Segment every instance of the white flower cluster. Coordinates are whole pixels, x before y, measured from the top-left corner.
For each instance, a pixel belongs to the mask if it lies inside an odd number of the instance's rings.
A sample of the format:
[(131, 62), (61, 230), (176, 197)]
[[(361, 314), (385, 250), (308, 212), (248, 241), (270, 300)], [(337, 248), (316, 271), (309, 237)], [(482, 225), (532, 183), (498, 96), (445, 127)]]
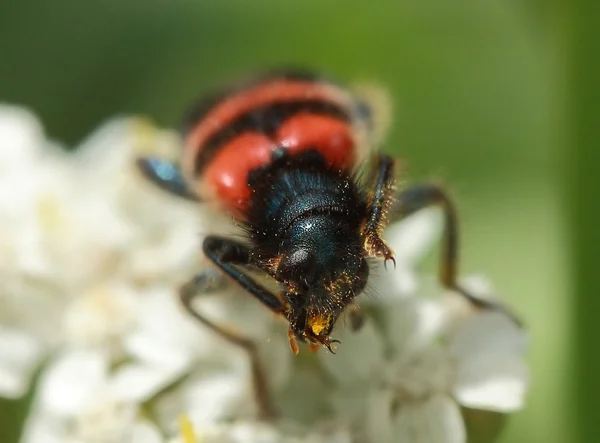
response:
[[(527, 338), (522, 330), (502, 312), (476, 310), (456, 294), (442, 290), (433, 280), (415, 273), (415, 265), (438, 236), (438, 213), (426, 210), (390, 228), (387, 237), (396, 251), (397, 271), (374, 270), (367, 297), (360, 301), (368, 317), (361, 331), (350, 332), (341, 321), (333, 334), (342, 341), (335, 356), (322, 351), (313, 356), (305, 347), (296, 358), (288, 348), (285, 324), (235, 288), (199, 300), (198, 307), (215, 319), (251, 336), (259, 347), (282, 420), (272, 423), (257, 422), (247, 355), (189, 318), (178, 305), (176, 286), (204, 267), (200, 255), (201, 235), (228, 225), (208, 208), (171, 198), (145, 183), (132, 165), (136, 155), (154, 153), (169, 157), (178, 155), (178, 137), (135, 119), (109, 121), (71, 154), (48, 141), (37, 119), (22, 108), (0, 107), (0, 331), (0, 395), (16, 398), (27, 392), (34, 372), (41, 369), (21, 443), (93, 443), (332, 442), (411, 443), (466, 442), (466, 430), (459, 406), (509, 413), (522, 407), (528, 381), (524, 356)], [(483, 296), (489, 289), (473, 283), (470, 290)]]

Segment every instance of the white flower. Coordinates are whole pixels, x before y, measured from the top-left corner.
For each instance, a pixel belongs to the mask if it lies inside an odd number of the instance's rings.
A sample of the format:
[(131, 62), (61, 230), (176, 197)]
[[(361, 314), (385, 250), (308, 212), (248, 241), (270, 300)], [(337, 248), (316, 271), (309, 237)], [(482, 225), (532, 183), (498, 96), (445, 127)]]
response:
[(20, 396), (26, 391), (29, 378), (44, 354), (44, 344), (50, 342), (57, 328), (63, 300), (58, 278), (51, 277), (53, 266), (50, 248), (62, 228), (59, 222), (69, 193), (68, 178), (69, 174), (65, 165), (66, 159), (48, 142), (44, 139), (41, 127), (33, 116), (25, 111), (10, 107), (1, 107), (0, 113), (0, 205), (2, 212), (0, 219), (0, 277), (2, 281), (0, 321), (4, 325), (0, 331), (0, 348), (4, 351), (0, 357), (0, 372), (2, 376), (0, 391), (3, 395)]
[[(22, 198), (8, 192), (2, 195), (9, 218), (3, 218), (3, 252), (19, 258), (6, 257), (1, 269), (8, 284), (5, 303), (6, 326), (0, 328), (0, 388), (5, 395), (22, 396), (31, 375), (45, 353), (53, 355), (41, 377), (23, 442), (35, 442), (38, 437), (49, 438), (52, 430), (57, 441), (76, 441), (84, 435), (97, 435), (97, 441), (110, 441), (111, 435), (126, 435), (133, 421), (117, 418), (140, 415), (148, 402), (159, 412), (158, 421), (169, 428), (169, 402), (175, 399), (174, 417), (183, 409), (194, 411), (210, 408), (214, 419), (220, 401), (222, 414), (231, 416), (229, 401), (243, 404), (251, 416), (253, 400), (246, 354), (207, 331), (182, 312), (177, 300), (176, 285), (199, 270), (199, 234), (209, 223), (197, 206), (171, 198), (144, 182), (133, 165), (136, 156), (148, 152), (172, 155), (178, 148), (175, 137), (134, 119), (109, 122), (72, 154), (51, 150), (39, 125), (32, 116), (20, 110), (5, 108), (4, 140), (2, 154), (13, 160), (11, 174), (5, 176), (3, 190), (20, 185), (25, 176), (31, 179)], [(215, 317), (247, 324), (249, 331), (261, 337), (274, 325), (262, 308), (244, 300), (256, 313), (251, 319), (265, 318), (257, 323), (241, 313), (233, 316), (231, 306), (241, 304), (227, 297), (209, 297), (201, 306)], [(27, 148), (31, 153), (12, 159), (11, 150)], [(170, 395), (154, 397), (172, 384)], [(88, 420), (100, 411), (106, 420)], [(230, 400), (218, 386), (229, 388)]]
[[(524, 360), (527, 338), (518, 325), (505, 313), (493, 311), (474, 311), (458, 294), (446, 294), (439, 299), (409, 298), (386, 299), (386, 307), (382, 314), (383, 322), (379, 329), (371, 322), (353, 338), (349, 332), (343, 333), (341, 340), (352, 345), (340, 346), (337, 356), (322, 355), (322, 363), (336, 380), (337, 392), (332, 396), (333, 406), (339, 414), (360, 423), (359, 429), (363, 429), (369, 442), (390, 442), (401, 441), (409, 443), (466, 442), (466, 432), (459, 405), (476, 409), (503, 412), (512, 412), (522, 407), (528, 382), (527, 368)], [(479, 295), (468, 285), (472, 294)]]
[(3, 326), (0, 326), (0, 391), (4, 397), (20, 397), (26, 390), (27, 384), (32, 375), (35, 368), (39, 361), (41, 352), (39, 343), (26, 333)]
[(325, 426), (321, 429), (316, 429), (294, 426), (289, 423), (277, 426), (268, 423), (240, 421), (226, 424), (198, 425), (184, 417), (181, 421), (181, 435), (168, 443), (245, 443), (249, 442), (266, 443), (351, 443), (353, 440), (348, 430), (341, 429), (337, 426)]
[[(248, 355), (195, 321), (178, 305), (177, 286), (205, 267), (200, 252), (201, 236), (210, 232), (228, 233), (231, 226), (209, 208), (172, 198), (143, 181), (133, 165), (136, 155), (152, 153), (175, 158), (179, 149), (177, 136), (135, 119), (114, 120), (101, 127), (70, 155), (46, 139), (40, 125), (30, 113), (0, 106), (0, 203), (7, 214), (0, 219), (0, 276), (5, 284), (0, 315), (0, 395), (17, 397), (23, 394), (35, 369), (45, 361), (21, 443), (76, 443), (317, 442), (347, 443), (352, 441), (465, 442), (465, 430), (459, 405), (508, 413), (521, 407), (527, 384), (523, 359), (525, 335), (504, 313), (477, 310), (416, 272), (415, 265), (438, 238), (440, 219), (436, 211), (423, 211), (388, 229), (396, 254), (397, 270), (374, 269), (366, 296), (360, 302), (368, 316), (360, 332), (350, 332), (341, 320), (333, 335), (343, 341), (334, 356), (321, 351), (315, 356), (303, 347), (300, 356), (293, 356), (286, 339), (287, 324), (234, 286), (195, 301), (197, 308), (215, 321), (249, 336), (258, 346), (273, 398), (283, 420), (273, 423), (258, 423)], [(186, 426), (178, 425), (182, 415), (190, 419)], [(481, 295), (481, 288), (472, 287), (473, 294)]]
[(119, 386), (127, 367), (112, 373), (108, 365), (109, 359), (98, 352), (81, 350), (79, 351), (68, 351), (56, 356), (42, 376), (31, 416), (29, 417), (23, 441), (31, 443), (43, 443), (50, 439), (54, 441), (92, 443), (135, 441), (140, 435), (149, 442), (162, 440), (159, 430), (154, 424), (143, 418), (139, 405), (139, 399), (149, 395), (148, 389), (155, 389), (168, 375), (158, 367), (143, 377), (143, 371), (137, 371), (137, 377), (128, 379), (133, 385)]
[(41, 126), (31, 114), (13, 107), (0, 107), (0, 153), (3, 172), (0, 176), (0, 203), (3, 213), (0, 223), (0, 276), (3, 282), (1, 322), (5, 325), (0, 332), (0, 349), (16, 350), (16, 355), (0, 356), (0, 394), (19, 396), (25, 391), (29, 377), (46, 352), (61, 343), (84, 346), (121, 346), (120, 337), (135, 324), (141, 295), (140, 285), (159, 281), (163, 286), (181, 276), (177, 271), (192, 273), (197, 266), (198, 246), (194, 240), (202, 226), (196, 209), (148, 189), (133, 166), (133, 158), (141, 152), (177, 151), (176, 138), (170, 133), (157, 131), (137, 120), (122, 120), (109, 123), (90, 139), (74, 154), (67, 154), (45, 138)]
[(439, 240), (441, 228), (441, 213), (435, 208), (428, 208), (420, 211), (408, 217), (401, 222), (393, 224), (386, 230), (385, 235), (393, 248), (396, 262), (396, 267), (386, 270), (380, 266), (372, 272), (376, 278), (369, 282), (369, 289), (376, 295), (372, 300), (379, 302), (390, 297), (407, 296), (416, 294), (422, 287), (414, 268), (431, 249), (434, 244)]

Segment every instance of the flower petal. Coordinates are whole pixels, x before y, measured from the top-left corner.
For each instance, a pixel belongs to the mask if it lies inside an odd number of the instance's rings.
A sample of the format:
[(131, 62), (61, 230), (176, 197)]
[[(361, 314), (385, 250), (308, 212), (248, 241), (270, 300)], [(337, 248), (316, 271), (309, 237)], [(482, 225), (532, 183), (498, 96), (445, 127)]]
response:
[(507, 355), (524, 355), (528, 345), (528, 338), (526, 333), (506, 315), (500, 312), (485, 311), (473, 316), (460, 327), (453, 336), (450, 348), (454, 355), (462, 361), (479, 355), (493, 353)]
[(327, 371), (342, 385), (351, 383), (357, 380), (367, 380), (383, 363), (384, 342), (382, 338), (371, 321), (368, 318), (359, 331), (354, 332), (347, 328), (343, 328), (337, 329), (335, 333), (342, 343), (335, 349), (336, 355), (326, 352), (319, 352), (319, 360)]
[(120, 367), (110, 378), (108, 388), (114, 398), (118, 400), (134, 402), (139, 403), (147, 401), (164, 388), (182, 376), (186, 366), (175, 367), (155, 366), (146, 365), (135, 363), (131, 363)]
[[(270, 426), (262, 423), (249, 423), (239, 423), (229, 429), (227, 433), (231, 443), (238, 443), (253, 442), (276, 443), (281, 441), (281, 436), (278, 435), (277, 431)], [(215, 440), (215, 443), (222, 441), (223, 440)]]
[(466, 443), (466, 429), (459, 408), (453, 400), (446, 396), (436, 395), (421, 403), (408, 404), (401, 407), (395, 419), (394, 442), (413, 443)]
[(34, 406), (26, 420), (20, 439), (20, 443), (63, 443), (66, 441), (67, 427), (64, 422), (41, 412)]
[(385, 232), (385, 237), (394, 251), (396, 265), (385, 268), (380, 261), (371, 268), (371, 274), (369, 286), (369, 291), (374, 294), (377, 301), (393, 301), (397, 298), (414, 294), (419, 288), (419, 280), (415, 272), (415, 266), (430, 249), (433, 243), (438, 240), (440, 229), (440, 212), (433, 208), (420, 211), (395, 224), (391, 225)]
[(396, 257), (396, 266), (388, 266), (386, 270), (381, 262), (377, 262), (371, 266), (368, 289), (368, 293), (374, 296), (364, 298), (360, 303), (361, 305), (377, 305), (383, 303), (393, 303), (399, 298), (404, 298), (414, 295), (419, 288), (419, 279), (412, 266)]
[(96, 442), (101, 443), (115, 441), (130, 441), (132, 431), (137, 420), (138, 408), (133, 404), (119, 402), (107, 395), (105, 391), (96, 393), (98, 394), (86, 404), (84, 409), (78, 411), (69, 430), (72, 442)]
[(133, 327), (139, 306), (139, 302), (135, 288), (123, 281), (114, 281), (110, 280), (98, 286), (94, 286), (74, 300), (66, 309), (63, 321), (66, 335), (68, 342), (77, 346), (88, 347), (102, 346), (107, 347), (114, 347), (120, 336)]
[(385, 335), (391, 347), (399, 354), (421, 350), (431, 345), (441, 332), (445, 323), (445, 316), (444, 305), (437, 300), (431, 300), (416, 298), (407, 298), (405, 299), (398, 299), (395, 303), (387, 305), (383, 314)]
[(185, 395), (190, 405), (190, 416), (199, 421), (210, 422), (218, 420), (232, 415), (242, 402), (254, 401), (249, 383), (249, 380), (245, 380), (235, 373), (220, 373), (210, 377), (205, 378), (195, 383), (191, 383), (186, 390)]
[[(143, 294), (143, 300), (137, 312), (138, 326), (123, 338), (126, 351), (135, 358), (149, 364), (173, 367), (191, 363), (195, 357), (209, 357), (220, 358), (232, 348), (237, 352), (236, 346), (223, 346), (223, 342), (210, 330), (185, 313), (178, 301), (173, 287), (161, 285), (157, 285), (145, 290)], [(219, 348), (223, 348), (221, 352), (216, 352)]]
[(202, 426), (236, 417), (241, 410), (250, 413), (255, 413), (249, 409), (256, 407), (249, 377), (243, 377), (238, 373), (221, 371), (210, 374), (202, 374), (177, 385), (174, 389), (168, 391), (157, 397), (153, 403), (153, 408), (158, 421), (158, 425), (170, 432), (176, 431), (173, 427), (184, 410), (190, 419), (194, 423), (199, 430)]
[[(393, 443), (394, 430), (392, 420), (392, 410), (394, 399), (394, 392), (391, 390), (375, 389), (368, 395), (365, 423), (365, 430), (368, 443)], [(405, 440), (396, 440), (404, 442)], [(406, 440), (407, 443), (410, 441)]]
[(2, 105), (0, 108), (0, 176), (4, 176), (23, 166), (27, 166), (42, 150), (47, 144), (42, 126), (34, 115), (25, 109), (13, 106)]
[(295, 357), (289, 347), (288, 341), (279, 336), (273, 339), (269, 339), (258, 347), (260, 360), (265, 363), (268, 371), (269, 385), (275, 389), (282, 387), (288, 382), (291, 376), (292, 372), (293, 361)]
[(441, 212), (436, 208), (432, 208), (422, 210), (390, 226), (386, 231), (385, 237), (394, 251), (397, 260), (413, 265), (417, 263), (431, 248), (434, 243), (438, 240), (441, 230)]
[(15, 398), (22, 396), (28, 388), (29, 382), (42, 356), (42, 351), (40, 343), (29, 335), (19, 331), (0, 326), (0, 395), (8, 397)]
[(86, 171), (85, 176), (89, 179), (95, 179), (100, 181), (109, 182), (119, 176), (133, 160), (131, 145), (133, 140), (136, 120), (128, 118), (116, 118), (105, 123), (97, 129), (80, 144), (74, 154), (74, 159), (79, 169)]
[(130, 441), (132, 443), (162, 443), (163, 439), (159, 430), (156, 426), (148, 421), (139, 421), (134, 424)]
[(279, 434), (273, 426), (269, 424), (260, 422), (235, 422), (230, 424), (220, 423), (197, 423), (192, 419), (193, 440), (191, 441), (188, 435), (181, 435), (169, 441), (169, 443), (280, 443), (284, 442)]
[[(342, 386), (338, 389), (334, 390), (333, 393), (329, 395), (331, 407), (335, 412), (336, 417), (349, 421), (360, 420), (364, 417), (365, 403), (369, 396), (372, 387), (370, 383), (366, 382), (361, 382)], [(320, 394), (323, 395), (323, 390)]]
[(40, 380), (39, 393), (39, 399), (41, 407), (58, 415), (71, 415), (84, 409), (96, 392), (102, 388), (108, 369), (108, 359), (101, 353), (90, 351), (71, 351), (60, 356), (50, 364)]
[(529, 375), (527, 367), (523, 359), (517, 356), (488, 355), (460, 363), (457, 381), (453, 391), (456, 398), (460, 404), (471, 408), (501, 412), (512, 412), (522, 408), (529, 382)]
[(193, 437), (181, 435), (169, 441), (172, 443), (288, 443), (350, 443), (354, 441), (347, 430), (336, 426), (330, 426), (324, 429), (302, 428), (288, 422), (275, 427), (272, 423), (253, 421), (237, 421), (230, 423), (207, 423), (193, 423)]
[(524, 396), (528, 386), (528, 371), (523, 357), (527, 344), (527, 337), (523, 330), (504, 314), (496, 312), (483, 312), (473, 317), (458, 330), (451, 343), (450, 350), (457, 360), (458, 368), (458, 378), (453, 392), (461, 404), (474, 408), (504, 412), (509, 412), (519, 409), (523, 406)]
[[(294, 419), (304, 423), (316, 423), (324, 416), (329, 413), (331, 407), (328, 403), (332, 389), (331, 383), (324, 382), (322, 375), (315, 371), (314, 365), (297, 365), (294, 368), (289, 381), (283, 390), (277, 391), (277, 406), (282, 415), (286, 417), (293, 417)], [(303, 359), (302, 355), (293, 357), (299, 359)], [(333, 409), (337, 406), (333, 398)]]

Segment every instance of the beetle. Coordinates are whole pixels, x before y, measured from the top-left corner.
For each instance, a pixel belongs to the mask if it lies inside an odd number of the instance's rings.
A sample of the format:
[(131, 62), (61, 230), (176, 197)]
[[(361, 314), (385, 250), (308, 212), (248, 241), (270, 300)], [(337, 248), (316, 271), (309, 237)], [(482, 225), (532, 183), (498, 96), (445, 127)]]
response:
[[(342, 312), (350, 310), (361, 324), (355, 300), (367, 284), (371, 258), (395, 264), (393, 251), (381, 236), (386, 225), (427, 206), (438, 205), (444, 212), (444, 231), (439, 281), (446, 287), (460, 292), (476, 304), (485, 303), (471, 296), (457, 284), (457, 252), (458, 234), (455, 208), (446, 191), (440, 186), (429, 184), (396, 190), (397, 160), (377, 151), (373, 142), (373, 106), (349, 89), (332, 80), (308, 71), (294, 69), (272, 71), (225, 88), (202, 99), (188, 112), (183, 129), (184, 148), (178, 163), (155, 157), (137, 158), (137, 165), (144, 175), (161, 188), (180, 197), (202, 202), (214, 202), (245, 228), (248, 242), (212, 235), (205, 237), (202, 247), (204, 253), (220, 272), (217, 276), (211, 269), (195, 276), (180, 288), (181, 301), (191, 315), (226, 339), (246, 349), (250, 355), (257, 399), (263, 416), (273, 416), (274, 409), (268, 396), (266, 378), (259, 362), (255, 345), (242, 335), (216, 324), (192, 307), (192, 300), (197, 294), (209, 292), (222, 284), (227, 276), (269, 309), (289, 322), (289, 341), (294, 354), (299, 352), (297, 341), (309, 343), (313, 349), (324, 347), (333, 352), (331, 332)], [(248, 270), (260, 270), (279, 283), (280, 293), (271, 292), (250, 276)]]

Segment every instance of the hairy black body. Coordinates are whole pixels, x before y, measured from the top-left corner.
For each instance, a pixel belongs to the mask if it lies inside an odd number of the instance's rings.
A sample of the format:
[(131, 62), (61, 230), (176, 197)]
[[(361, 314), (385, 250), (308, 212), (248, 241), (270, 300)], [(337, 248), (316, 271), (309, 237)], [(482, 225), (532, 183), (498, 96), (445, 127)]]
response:
[[(255, 190), (246, 219), (246, 228), (253, 245), (254, 259), (276, 279), (281, 283), (282, 295), (288, 308), (286, 314), (295, 336), (301, 340), (308, 339), (312, 342), (325, 340), (339, 315), (365, 287), (369, 270), (364, 253), (362, 227), (367, 214), (367, 196), (361, 191), (356, 177), (344, 171), (328, 168), (322, 156), (316, 151), (310, 151), (300, 156), (288, 158), (283, 150), (271, 164), (253, 172), (250, 183)], [(311, 321), (319, 323), (316, 327), (309, 327)]]

